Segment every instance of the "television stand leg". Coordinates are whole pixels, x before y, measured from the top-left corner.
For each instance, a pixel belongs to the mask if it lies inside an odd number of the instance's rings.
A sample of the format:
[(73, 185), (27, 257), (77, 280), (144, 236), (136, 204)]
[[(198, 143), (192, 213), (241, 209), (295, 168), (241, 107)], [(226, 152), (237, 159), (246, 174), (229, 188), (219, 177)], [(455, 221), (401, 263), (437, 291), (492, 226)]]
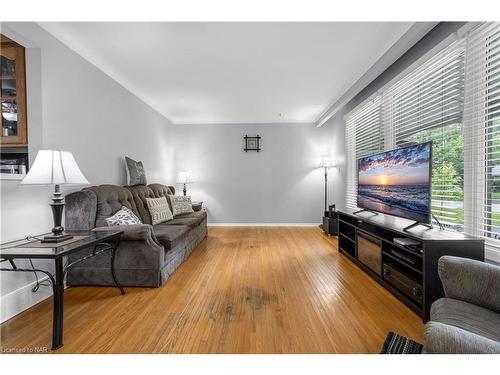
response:
[(434, 214), (431, 213), (432, 216), (439, 226), (440, 230), (444, 230), (444, 227), (443, 226)]
[[(421, 225), (431, 229), (433, 228), (432, 224), (428, 224), (419, 222), (418, 221), (414, 223), (404, 228), (403, 227), (403, 231), (407, 231), (417, 226)], [(444, 230), (444, 228), (443, 226), (434, 214), (431, 213), (432, 216), (439, 226), (440, 230)]]
[(377, 212), (366, 209), (363, 209), (353, 212), (353, 214), (358, 214), (364, 212), (369, 212), (374, 214), (375, 215), (379, 215), (379, 213), (377, 213)]
[(404, 228), (403, 227), (403, 231), (408, 231), (413, 228), (420, 225), (423, 226), (428, 227), (426, 228), (432, 229), (432, 225), (426, 224), (427, 223), (422, 223), (417, 221), (417, 222), (414, 223)]

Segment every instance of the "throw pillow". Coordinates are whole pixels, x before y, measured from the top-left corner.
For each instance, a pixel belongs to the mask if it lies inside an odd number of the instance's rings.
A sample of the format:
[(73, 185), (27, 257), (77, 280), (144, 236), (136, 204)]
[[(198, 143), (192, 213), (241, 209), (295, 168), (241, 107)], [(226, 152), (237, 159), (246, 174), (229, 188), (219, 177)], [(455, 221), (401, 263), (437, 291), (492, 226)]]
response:
[(146, 202), (151, 216), (152, 224), (154, 225), (171, 220), (173, 219), (173, 215), (171, 211), (166, 197), (161, 197), (159, 198), (146, 198)]
[(120, 210), (110, 217), (105, 219), (109, 227), (110, 226), (121, 225), (125, 225), (142, 224), (141, 220), (134, 214), (131, 210), (124, 206), (122, 206)]
[(141, 161), (137, 162), (130, 158), (125, 157), (127, 176), (127, 185), (131, 186), (138, 185), (147, 185), (147, 182), (144, 167)]
[(192, 213), (194, 212), (192, 206), (191, 197), (189, 196), (182, 196), (168, 195), (169, 198), (171, 203), (173, 215), (176, 216), (187, 213)]

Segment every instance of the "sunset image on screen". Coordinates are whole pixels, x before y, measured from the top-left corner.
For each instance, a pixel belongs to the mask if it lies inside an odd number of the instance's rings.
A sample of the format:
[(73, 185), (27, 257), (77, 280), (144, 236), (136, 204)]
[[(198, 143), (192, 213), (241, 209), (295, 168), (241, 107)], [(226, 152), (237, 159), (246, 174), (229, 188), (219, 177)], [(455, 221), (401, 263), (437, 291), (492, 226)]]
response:
[(417, 145), (358, 159), (358, 207), (400, 216), (427, 223), (429, 216), (430, 178), (430, 165), (431, 143)]

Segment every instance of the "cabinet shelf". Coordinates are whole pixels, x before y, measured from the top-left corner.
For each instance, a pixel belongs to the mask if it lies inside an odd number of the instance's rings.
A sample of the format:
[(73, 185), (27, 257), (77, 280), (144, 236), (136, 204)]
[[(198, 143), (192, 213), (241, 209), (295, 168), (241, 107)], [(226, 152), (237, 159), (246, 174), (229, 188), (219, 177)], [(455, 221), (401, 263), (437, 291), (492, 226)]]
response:
[(343, 252), (354, 258), (356, 257), (356, 246), (354, 241), (345, 236), (339, 236), (338, 239), (339, 248), (341, 248)]
[(414, 251), (411, 250), (406, 248), (405, 247), (394, 242), (390, 242), (390, 246), (391, 245), (407, 253), (417, 257), (422, 258), (423, 256), (421, 253)]
[(349, 236), (342, 233), (340, 233), (341, 236), (354, 243), (355, 243), (355, 240), (350, 237)]
[(421, 275), (423, 274), (422, 270), (419, 269), (409, 264), (403, 260), (385, 251), (382, 251), (383, 256), (386, 256), (390, 258), (403, 266), (408, 268), (413, 271)]
[[(10, 113), (14, 113), (18, 116), (2, 116), (2, 131), (0, 134), (0, 143), (3, 147), (12, 145), (13, 146), (26, 145), (28, 141), (27, 130), (26, 86), (25, 63), (25, 48), (13, 41), (5, 42), (6, 38), (2, 35), (2, 39), (0, 51), (2, 62), (3, 72), (0, 72), (0, 79), (2, 83), (2, 90), (0, 97), (3, 104), (1, 110), (3, 114)], [(7, 135), (3, 135), (4, 129), (7, 129)]]

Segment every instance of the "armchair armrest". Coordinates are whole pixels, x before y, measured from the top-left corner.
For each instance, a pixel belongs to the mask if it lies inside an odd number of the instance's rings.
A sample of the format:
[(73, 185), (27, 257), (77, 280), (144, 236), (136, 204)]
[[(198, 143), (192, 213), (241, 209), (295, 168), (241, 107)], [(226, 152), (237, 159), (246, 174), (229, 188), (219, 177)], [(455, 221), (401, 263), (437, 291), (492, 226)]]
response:
[(492, 340), (456, 327), (438, 322), (431, 321), (426, 324), (424, 332), (425, 342), (423, 349), (423, 353), (430, 354), (496, 354), (500, 353), (500, 343)]
[(153, 227), (147, 224), (134, 224), (132, 225), (122, 225), (103, 227), (98, 227), (91, 230), (94, 231), (106, 231), (123, 230), (122, 240), (131, 241), (145, 241), (160, 247), (163, 246), (159, 243), (154, 234)]
[(439, 259), (438, 266), (438, 272), (441, 279), (446, 297), (460, 300), (492, 310), (500, 313), (500, 267), (471, 259), (449, 256), (444, 256)]

